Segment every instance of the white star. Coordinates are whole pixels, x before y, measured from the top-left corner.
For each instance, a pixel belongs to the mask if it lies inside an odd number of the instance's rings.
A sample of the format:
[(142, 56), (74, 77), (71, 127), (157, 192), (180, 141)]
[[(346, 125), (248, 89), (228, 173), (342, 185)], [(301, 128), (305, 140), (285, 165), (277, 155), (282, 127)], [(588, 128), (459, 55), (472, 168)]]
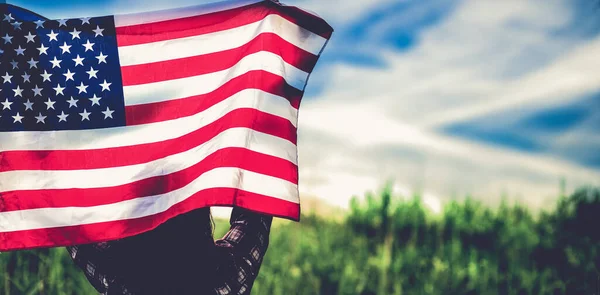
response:
[(76, 56), (78, 57), (72, 60), (75, 62), (75, 66), (79, 65), (83, 66), (83, 62), (84, 58), (82, 58), (78, 55)]
[(102, 33), (104, 29), (99, 28), (99, 26), (96, 26), (98, 27), (94, 30), (93, 30), (95, 33), (95, 37), (100, 36), (98, 35), (103, 36), (103, 34)]
[(60, 62), (63, 60), (59, 60), (55, 57), (53, 58), (55, 59), (50, 61), (52, 64), (53, 65), (52, 68), (57, 67), (61, 68), (60, 67)]
[(64, 121), (66, 122), (67, 120), (65, 119), (69, 116), (68, 114), (64, 114), (64, 111), (61, 111), (61, 113), (59, 116), (58, 114), (59, 122)]
[(49, 97), (47, 102), (43, 102), (47, 105), (47, 110), (51, 109), (49, 108), (55, 109), (54, 107), (54, 103), (55, 105), (56, 101), (51, 101)]
[(37, 48), (40, 52), (39, 54), (41, 55), (42, 54), (46, 54), (47, 56), (47, 51), (49, 48), (50, 47), (45, 47), (42, 43), (41, 47)]
[(2, 77), (4, 80), (3, 84), (4, 83), (12, 83), (11, 80), (13, 76), (8, 74), (8, 72), (6, 72), (5, 76), (2, 76)]
[(17, 62), (13, 60), (10, 62), (13, 67), (13, 69), (19, 68), (18, 67), (18, 62)]
[(27, 102), (24, 103), (24, 104), (26, 108), (25, 110), (32, 110), (33, 112), (33, 104), (28, 98)]
[(20, 89), (20, 88), (18, 84), (16, 89), (13, 89), (13, 90), (15, 93), (14, 97), (15, 95), (15, 97), (18, 96), (22, 97), (22, 93), (23, 89)]
[(90, 17), (83, 17), (82, 19), (81, 17), (82, 25), (88, 23), (86, 24), (90, 24), (89, 19), (90, 21)]
[(97, 56), (95, 57), (99, 60), (98, 61), (99, 64), (103, 62), (106, 63), (106, 61), (107, 55), (103, 55), (102, 51), (99, 56)]
[(86, 109), (85, 108), (83, 113), (79, 113), (82, 117), (82, 121), (87, 120), (89, 121), (89, 119), (90, 121), (89, 116), (91, 113), (88, 113)]
[(46, 72), (48, 71), (44, 70), (44, 74), (40, 74), (43, 78), (43, 82), (46, 81), (51, 81), (50, 78), (51, 75), (53, 75)]
[(27, 43), (32, 42), (36, 43), (35, 42), (34, 37), (35, 39), (36, 35), (32, 35), (30, 31), (25, 37), (27, 39)]
[(23, 79), (23, 82), (31, 82), (30, 79), (31, 75), (29, 75), (29, 74), (25, 72), (23, 75), (21, 75)]
[(72, 36), (72, 40), (74, 40), (76, 38), (80, 39), (79, 33), (80, 35), (81, 31), (77, 31), (75, 27), (73, 32), (70, 32), (70, 33)]
[(63, 91), (65, 88), (60, 86), (60, 84), (57, 84), (57, 87), (53, 88), (56, 92), (56, 96), (57, 95), (60, 93), (62, 95), (64, 95)]
[(115, 111), (109, 109), (108, 106), (106, 110), (107, 111), (102, 111), (102, 112), (105, 116), (104, 120), (105, 119), (106, 119), (110, 117), (110, 118), (114, 118), (112, 117), (112, 113)]
[(89, 50), (93, 51), (93, 45), (96, 43), (91, 43), (89, 42), (91, 41), (87, 40), (86, 44), (83, 44), (81, 45), (85, 47), (85, 52), (87, 52)]
[(106, 90), (110, 91), (110, 90), (109, 86), (113, 83), (107, 83), (106, 79), (105, 81), (104, 79), (104, 83), (100, 84), (101, 88), (102, 86), (102, 91)]
[(29, 74), (25, 72), (23, 75), (21, 75), (23, 79), (24, 82), (31, 82), (30, 79), (31, 75), (29, 75)]
[(89, 74), (89, 79), (91, 79), (93, 77), (97, 78), (96, 74), (98, 71), (99, 70), (94, 70), (92, 66), (90, 69), (90, 71), (87, 71), (85, 72)]
[(34, 93), (34, 97), (40, 95), (38, 96), (42, 96), (41, 92), (43, 89), (44, 88), (39, 88), (36, 84), (35, 88), (32, 89), (32, 90)]
[(25, 117), (21, 116), (20, 115), (19, 111), (16, 116), (12, 116), (12, 117), (14, 120), (13, 124), (14, 123), (18, 122), (22, 123), (22, 121), (21, 120)]
[(47, 118), (46, 116), (42, 116), (41, 111), (38, 116), (35, 117), (37, 121), (36, 123), (41, 123), (45, 124), (45, 119)]
[(13, 37), (7, 34), (3, 37), (1, 38), (4, 39), (4, 44), (11, 43), (12, 45), (12, 39)]
[(92, 103), (92, 106), (96, 105), (94, 104), (100, 105), (99, 101), (101, 98), (102, 97), (98, 97), (94, 94), (92, 98), (89, 98)]
[(87, 93), (87, 89), (88, 85), (84, 85), (82, 81), (80, 85), (81, 86), (76, 86), (76, 87), (79, 91), (79, 93), (83, 93), (81, 92)]
[(71, 99), (66, 101), (69, 103), (69, 108), (73, 107), (73, 106), (77, 108), (77, 104), (78, 100), (74, 99), (71, 95)]
[(36, 29), (42, 27), (40, 28), (44, 28), (44, 26), (43, 26), (45, 22), (46, 21), (40, 20), (36, 21), (33, 22), (36, 24)]
[(66, 73), (62, 74), (66, 77), (66, 81), (71, 80), (75, 81), (74, 80), (74, 78), (73, 77), (75, 73), (69, 71), (71, 70), (69, 68)]
[(21, 27), (20, 27), (22, 23), (23, 22), (14, 21), (16, 22), (12, 23), (13, 26), (15, 30), (19, 29), (20, 31)]
[(65, 52), (69, 52), (70, 54), (70, 49), (71, 45), (67, 45), (65, 41), (64, 44), (61, 46), (58, 47), (61, 48), (63, 52), (61, 53), (64, 54)]
[(67, 23), (68, 19), (60, 19), (56, 21), (59, 23), (59, 27), (65, 25), (63, 26), (67, 26)]
[(15, 19), (12, 17), (12, 13), (7, 14), (9, 15), (5, 14), (4, 13), (4, 17), (3, 21), (7, 21), (10, 22)]
[(34, 67), (37, 68), (37, 65), (38, 61), (35, 61), (32, 57), (29, 62), (28, 60), (27, 62), (30, 66), (30, 69)]
[(51, 41), (53, 40), (58, 41), (57, 38), (58, 34), (53, 32), (53, 31), (52, 29), (50, 34), (47, 34), (47, 37), (48, 35), (50, 39), (48, 40)]
[(19, 47), (20, 48), (14, 49), (17, 55), (24, 55), (24, 51), (27, 49), (21, 48), (20, 44)]
[(5, 109), (9, 109), (9, 110), (11, 109), (10, 106), (12, 103), (13, 102), (9, 102), (7, 98), (5, 101), (1, 103), (3, 106), (3, 110)]

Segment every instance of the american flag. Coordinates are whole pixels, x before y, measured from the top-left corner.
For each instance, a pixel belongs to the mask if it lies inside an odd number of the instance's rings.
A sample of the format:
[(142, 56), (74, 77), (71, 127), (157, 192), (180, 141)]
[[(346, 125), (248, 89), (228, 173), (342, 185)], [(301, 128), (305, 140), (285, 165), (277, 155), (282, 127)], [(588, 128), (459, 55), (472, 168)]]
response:
[(18, 16), (19, 8), (4, 6), (0, 33), (0, 251), (69, 245), (111, 240), (144, 232), (177, 215), (205, 206), (236, 206), (297, 221), (300, 217), (296, 137), (298, 110), (308, 78), (333, 31), (327, 23), (315, 14), (273, 1), (237, 0), (177, 9), (135, 14), (55, 20)]

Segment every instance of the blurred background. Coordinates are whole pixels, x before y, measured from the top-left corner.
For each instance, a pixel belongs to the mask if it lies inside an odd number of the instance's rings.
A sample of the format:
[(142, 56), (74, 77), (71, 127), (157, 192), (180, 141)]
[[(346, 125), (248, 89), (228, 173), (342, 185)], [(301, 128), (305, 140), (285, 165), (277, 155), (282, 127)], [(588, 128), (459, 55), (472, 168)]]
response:
[[(300, 185), (303, 216), (300, 224), (276, 219), (268, 253), (252, 294), (600, 294), (600, 1), (596, 0), (290, 0), (281, 2), (314, 11), (330, 23), (336, 30), (311, 77), (300, 112), (299, 133)], [(64, 248), (0, 254), (0, 294), (94, 294), (79, 271), (74, 269)], [(153, 1), (147, 0), (74, 0), (57, 2), (29, 0), (6, 1), (51, 18), (62, 18), (116, 14), (179, 7), (214, 1), (188, 0)], [(228, 208), (215, 208), (217, 237), (227, 230)]]

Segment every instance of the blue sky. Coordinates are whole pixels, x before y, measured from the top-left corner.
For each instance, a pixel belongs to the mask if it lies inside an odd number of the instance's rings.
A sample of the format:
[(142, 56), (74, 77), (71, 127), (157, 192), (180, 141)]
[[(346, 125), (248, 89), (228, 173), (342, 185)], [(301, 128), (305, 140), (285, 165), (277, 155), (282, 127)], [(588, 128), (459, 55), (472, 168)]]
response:
[[(433, 210), (449, 198), (470, 194), (484, 201), (496, 202), (503, 194), (535, 207), (547, 206), (557, 196), (560, 178), (565, 177), (570, 190), (585, 184), (600, 184), (600, 1), (585, 0), (290, 0), (282, 2), (316, 12), (332, 24), (336, 31), (313, 74), (300, 112), (299, 141), (301, 192), (321, 197), (337, 205), (346, 206), (351, 195), (377, 188), (388, 179), (394, 180), (398, 193), (422, 192)], [(27, 8), (50, 18), (62, 18), (125, 13), (187, 6), (211, 1), (174, 0), (166, 1), (129, 0), (97, 1), (90, 0), (52, 1), (6, 1)]]

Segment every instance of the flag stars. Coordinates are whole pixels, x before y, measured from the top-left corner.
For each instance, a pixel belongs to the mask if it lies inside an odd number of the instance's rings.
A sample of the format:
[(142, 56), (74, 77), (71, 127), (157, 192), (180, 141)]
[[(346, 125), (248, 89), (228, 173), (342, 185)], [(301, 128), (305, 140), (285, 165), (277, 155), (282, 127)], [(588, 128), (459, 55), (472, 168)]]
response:
[(102, 51), (99, 56), (96, 56), (96, 57), (98, 60), (98, 64), (100, 64), (104, 62), (104, 63), (108, 63), (106, 61), (106, 57), (107, 59), (108, 55), (103, 55)]
[(12, 18), (12, 13), (8, 13), (10, 14), (4, 14), (4, 18), (3, 21), (5, 21), (10, 22), (14, 20), (13, 16)]
[(13, 124), (14, 123), (18, 123), (16, 122), (22, 123), (22, 119), (25, 117), (21, 116), (19, 112), (17, 112), (16, 116), (12, 116), (12, 117), (14, 120)]
[(34, 37), (35, 39), (36, 35), (32, 35), (30, 31), (25, 37), (27, 39), (27, 43), (31, 42), (35, 42)]
[(87, 120), (89, 121), (90, 119), (89, 117), (91, 113), (89, 111), (88, 113), (86, 109), (85, 108), (83, 113), (79, 113), (81, 116), (82, 117), (82, 121)]
[(89, 75), (89, 79), (93, 78), (91, 77), (98, 78), (96, 75), (98, 72), (98, 70), (94, 70), (93, 67), (90, 67), (90, 70), (85, 72)]
[(13, 102), (8, 101), (8, 99), (5, 99), (5, 101), (1, 103), (3, 106), (3, 110), (6, 109), (10, 110), (11, 108), (11, 106)]
[(96, 29), (92, 31), (95, 33), (95, 37), (102, 36), (103, 36), (103, 33), (101, 33), (105, 30), (103, 29), (102, 29), (97, 25)]
[(42, 96), (41, 91), (42, 93), (43, 88), (39, 88), (36, 84), (35, 88), (32, 89), (32, 90), (34, 93), (34, 97), (37, 96)]
[(60, 84), (57, 84), (57, 87), (53, 88), (54, 89), (56, 93), (55, 95), (58, 95), (60, 93), (61, 95), (65, 95), (64, 94), (63, 90), (66, 88), (60, 86)]
[(75, 87), (79, 90), (79, 94), (83, 93), (87, 93), (87, 87), (89, 87), (89, 85), (84, 85), (82, 81), (80, 85), (81, 86), (77, 86)]
[(11, 69), (17, 69), (18, 67), (18, 62), (14, 60), (13, 60), (9, 63), (11, 64), (13, 68)]
[(50, 61), (52, 64), (52, 68), (58, 67), (59, 69), (60, 67), (60, 62), (63, 60), (58, 60), (55, 56), (54, 59)]
[(49, 108), (55, 109), (54, 106), (54, 105), (56, 102), (57, 101), (53, 101), (49, 98), (48, 97), (48, 101), (44, 102), (47, 106), (47, 110), (51, 109)]
[(27, 102), (24, 103), (25, 107), (26, 112), (28, 110), (32, 110), (33, 112), (33, 104), (28, 98)]
[(42, 116), (41, 111), (38, 116), (35, 117), (36, 121), (37, 119), (36, 123), (41, 123), (45, 124), (45, 118), (46, 120), (47, 116)]
[(80, 39), (79, 33), (80, 35), (81, 31), (77, 31), (75, 27), (73, 31), (73, 32), (68, 33), (72, 35), (72, 40), (76, 39), (74, 38)]
[(48, 81), (52, 81), (50, 79), (50, 76), (53, 74), (47, 73), (47, 72), (45, 69), (43, 74), (40, 74), (40, 76), (42, 76), (43, 80), (42, 82)]
[(65, 41), (64, 44), (61, 46), (58, 47), (61, 48), (62, 52), (63, 55), (66, 52), (72, 53), (70, 51), (70, 47), (72, 47), (71, 45), (67, 45), (67, 44)]
[(100, 102), (101, 97), (97, 97), (95, 93), (92, 98), (89, 98), (92, 103), (92, 107), (93, 106), (97, 104), (99, 107), (100, 105), (99, 100)]
[(69, 68), (66, 73), (62, 74), (66, 77), (66, 81), (71, 80), (75, 81), (73, 77), (75, 73), (71, 72)]
[(56, 40), (54, 41), (58, 41), (57, 38), (58, 34), (56, 32), (55, 34), (53, 30), (51, 30), (51, 33), (46, 35), (49, 37), (49, 41)]
[(68, 19), (60, 19), (56, 21), (59, 23), (59, 27), (63, 26), (67, 26), (67, 23)]
[(104, 82), (99, 85), (102, 87), (102, 91), (106, 90), (109, 91), (110, 91), (110, 88), (109, 88), (112, 83), (107, 83), (107, 82), (105, 79)]
[(30, 69), (35, 67), (36, 69), (37, 67), (37, 65), (38, 61), (36, 61), (32, 58), (31, 57), (30, 61), (27, 61), (28, 65), (29, 63)]
[(76, 56), (78, 57), (72, 60), (75, 62), (75, 67), (79, 65), (83, 66), (83, 62), (84, 58), (83, 58), (78, 55)]
[(20, 47), (22, 46), (18, 45), (20, 46), (16, 49), (14, 49), (17, 55), (24, 55), (24, 53), (26, 49)]
[(29, 75), (29, 74), (25, 72), (23, 75), (21, 75), (23, 79), (23, 82), (31, 82), (30, 79), (31, 75)]
[(12, 79), (13, 76), (11, 74), (10, 76), (8, 72), (5, 72), (7, 73), (3, 76), (2, 77), (4, 80), (3, 84), (4, 83), (12, 83), (11, 79)]
[(113, 118), (112, 115), (114, 112), (114, 110), (110, 110), (107, 106), (106, 111), (103, 111), (101, 112), (105, 115), (104, 119), (106, 120), (108, 118)]
[(69, 108), (74, 107), (78, 108), (77, 107), (77, 104), (78, 100), (73, 98), (73, 97), (72, 95), (70, 100), (67, 100), (67, 101), (69, 104)]
[(4, 37), (1, 38), (4, 39), (4, 44), (8, 44), (8, 43), (12, 44), (12, 39), (13, 37), (9, 35), (8, 36), (8, 32)]
[(90, 21), (90, 17), (84, 17), (80, 19), (82, 21), (82, 25), (88, 23), (86, 24), (90, 24), (89, 19)]
[(36, 29), (40, 28), (44, 28), (44, 25), (45, 21), (43, 20), (38, 20), (33, 22), (36, 24)]
[(84, 44), (81, 45), (85, 47), (85, 52), (87, 52), (89, 50), (93, 51), (93, 45), (94, 47), (95, 43), (90, 43), (90, 42), (88, 39), (87, 42)]
[(15, 94), (14, 96), (16, 96), (14, 97), (18, 96), (22, 97), (22, 93), (23, 89), (20, 89), (19, 85), (18, 84), (16, 89), (13, 89), (13, 90)]
[(20, 22), (16, 21), (12, 23), (14, 30), (21, 30), (21, 27), (20, 27), (22, 24), (22, 22)]
[(36, 48), (38, 49), (40, 53), (39, 53), (40, 55), (45, 54), (47, 55), (47, 51), (49, 48), (50, 47), (45, 47), (42, 43), (41, 47)]
[(61, 111), (61, 114), (56, 116), (59, 118), (59, 122), (64, 121), (66, 122), (67, 121), (67, 117), (70, 115), (64, 113), (64, 111)]

